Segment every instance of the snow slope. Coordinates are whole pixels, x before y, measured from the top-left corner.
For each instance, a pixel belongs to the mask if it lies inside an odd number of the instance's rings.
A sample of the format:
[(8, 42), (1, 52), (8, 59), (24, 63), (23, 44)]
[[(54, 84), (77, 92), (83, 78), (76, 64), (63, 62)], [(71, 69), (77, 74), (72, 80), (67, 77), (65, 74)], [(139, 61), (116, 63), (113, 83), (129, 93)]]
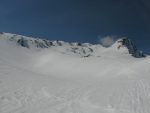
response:
[[(109, 48), (102, 47), (101, 45), (97, 45), (73, 43), (68, 43), (61, 41), (44, 41), (41, 39), (37, 39), (6, 33), (1, 33), (0, 36), (0, 113), (150, 113), (150, 57), (148, 56), (144, 58), (135, 58), (130, 55), (126, 47), (123, 47), (118, 50), (117, 48), (118, 44), (117, 42)], [(23, 38), (23, 42), (21, 41)]]

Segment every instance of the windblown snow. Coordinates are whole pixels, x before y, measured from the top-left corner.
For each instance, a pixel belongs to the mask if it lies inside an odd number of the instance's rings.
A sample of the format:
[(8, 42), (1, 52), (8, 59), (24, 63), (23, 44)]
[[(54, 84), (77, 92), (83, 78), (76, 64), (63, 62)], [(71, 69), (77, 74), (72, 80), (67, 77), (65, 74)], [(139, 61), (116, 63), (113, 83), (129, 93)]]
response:
[(129, 54), (126, 47), (122, 47), (117, 50), (118, 42), (117, 42), (110, 47), (106, 48), (98, 44), (97, 45), (93, 45), (86, 43), (82, 44), (78, 43), (69, 43), (61, 41), (50, 41), (36, 38), (32, 38), (23, 36), (6, 33), (1, 33), (0, 36), (0, 113), (150, 113), (150, 58), (149, 56), (142, 58), (135, 58)]

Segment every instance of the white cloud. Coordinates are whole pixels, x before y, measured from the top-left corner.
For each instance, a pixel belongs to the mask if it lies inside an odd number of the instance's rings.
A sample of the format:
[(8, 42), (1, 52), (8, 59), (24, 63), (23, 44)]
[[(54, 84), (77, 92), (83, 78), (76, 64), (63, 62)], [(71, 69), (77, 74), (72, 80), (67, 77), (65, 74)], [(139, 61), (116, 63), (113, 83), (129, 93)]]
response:
[(108, 47), (115, 43), (115, 37), (111, 36), (107, 36), (105, 37), (99, 37), (99, 40), (102, 45), (106, 47)]

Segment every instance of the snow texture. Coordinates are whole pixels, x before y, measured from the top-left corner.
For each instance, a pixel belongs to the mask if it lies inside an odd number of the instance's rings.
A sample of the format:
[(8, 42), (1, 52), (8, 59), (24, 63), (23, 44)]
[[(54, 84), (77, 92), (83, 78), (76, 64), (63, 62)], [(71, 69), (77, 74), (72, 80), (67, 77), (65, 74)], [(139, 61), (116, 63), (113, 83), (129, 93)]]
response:
[(128, 48), (124, 46), (119, 49), (117, 48), (119, 44), (118, 41), (110, 47), (106, 48), (100, 45), (93, 45), (86, 43), (82, 44), (78, 43), (69, 43), (61, 41), (52, 41), (41, 39), (36, 38), (36, 39), (23, 36), (6, 33), (1, 33), (0, 36), (0, 113), (150, 113), (150, 56), (140, 58), (136, 58), (130, 55)]

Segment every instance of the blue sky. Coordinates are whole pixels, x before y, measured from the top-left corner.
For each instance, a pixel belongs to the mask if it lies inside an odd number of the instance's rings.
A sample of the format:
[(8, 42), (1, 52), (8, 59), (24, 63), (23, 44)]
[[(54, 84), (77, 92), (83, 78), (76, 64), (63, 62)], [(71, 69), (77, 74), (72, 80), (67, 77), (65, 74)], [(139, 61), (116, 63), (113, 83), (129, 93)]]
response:
[(7, 32), (25, 35), (27, 36), (40, 37), (48, 38), (52, 40), (62, 40), (72, 42), (76, 41), (81, 42), (98, 43), (98, 37), (113, 36), (119, 37), (126, 36), (132, 39), (137, 45), (141, 49), (147, 53), (150, 53), (150, 0), (0, 0), (0, 32)]

